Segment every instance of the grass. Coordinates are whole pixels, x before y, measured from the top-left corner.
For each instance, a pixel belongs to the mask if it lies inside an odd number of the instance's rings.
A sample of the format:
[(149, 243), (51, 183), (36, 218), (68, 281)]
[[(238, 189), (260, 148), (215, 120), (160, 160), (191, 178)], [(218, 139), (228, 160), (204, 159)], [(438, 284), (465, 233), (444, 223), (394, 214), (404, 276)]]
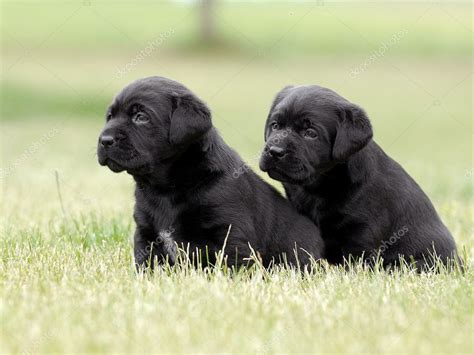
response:
[[(1, 151), (2, 185), (0, 247), (1, 326), (0, 347), (2, 353), (232, 352), (287, 353), (299, 352), (324, 353), (367, 352), (418, 353), (472, 353), (474, 224), (472, 138), (472, 49), (469, 5), (456, 3), (381, 4), (356, 2), (342, 5), (328, 2), (311, 10), (309, 4), (222, 4), (216, 9), (220, 36), (218, 44), (203, 48), (195, 33), (194, 9), (182, 5), (120, 2), (92, 1), (91, 7), (81, 7), (70, 20), (64, 21), (80, 5), (73, 2), (9, 2), (2, 2)], [(158, 74), (173, 78), (190, 87), (211, 106), (214, 123), (228, 143), (258, 172), (257, 157), (262, 147), (263, 124), (272, 98), (281, 87), (293, 83), (317, 83), (334, 89), (367, 110), (375, 128), (375, 140), (418, 181), (453, 234), (467, 262), (466, 273), (415, 274), (406, 270), (390, 274), (380, 270), (372, 272), (354, 264), (350, 270), (325, 266), (306, 276), (283, 268), (269, 273), (257, 268), (230, 277), (219, 269), (200, 271), (184, 268), (158, 270), (154, 275), (138, 275), (134, 273), (131, 238), (132, 231), (133, 186), (130, 176), (112, 173), (96, 164), (95, 147), (106, 107), (116, 92), (135, 78)], [(176, 30), (172, 37), (123, 76), (117, 74), (153, 37), (171, 27)], [(351, 76), (390, 36), (405, 27), (408, 34), (355, 76)], [(280, 190), (281, 185), (263, 176)]]
[(173, 353), (189, 351), (211, 353), (226, 351), (270, 353), (279, 352), (316, 352), (320, 353), (373, 352), (468, 353), (473, 345), (470, 338), (472, 315), (472, 265), (465, 274), (447, 273), (417, 275), (407, 271), (390, 274), (380, 271), (372, 272), (359, 267), (348, 270), (333, 267), (321, 268), (311, 275), (303, 277), (294, 271), (282, 269), (267, 273), (258, 268), (241, 272), (231, 278), (219, 269), (199, 271), (188, 268), (160, 270), (152, 275), (134, 275), (129, 235), (131, 227), (125, 220), (98, 217), (94, 215), (72, 220), (60, 218), (50, 225), (46, 233), (33, 230), (19, 231), (2, 241), (2, 291), (8, 295), (2, 307), (2, 319), (7, 321), (4, 326), (2, 344), (9, 352), (156, 352)]
[[(111, 352), (181, 352), (191, 349), (202, 352), (217, 352), (227, 349), (243, 352), (277, 352), (283, 349), (288, 352), (403, 351), (414, 349), (429, 351), (433, 349), (433, 339), (425, 336), (435, 331), (440, 334), (435, 341), (439, 352), (468, 352), (471, 340), (463, 334), (470, 333), (472, 268), (465, 275), (448, 273), (418, 275), (405, 271), (391, 275), (359, 269), (347, 271), (332, 267), (320, 270), (304, 278), (292, 271), (283, 270), (267, 273), (259, 269), (242, 272), (231, 278), (217, 269), (204, 272), (185, 268), (180, 270), (162, 270), (153, 275), (134, 275), (129, 240), (130, 224), (120, 219), (100, 218), (95, 215), (72, 219), (60, 217), (42, 233), (37, 230), (14, 231), (14, 236), (3, 240), (2, 251), (4, 291), (9, 296), (4, 305), (2, 316), (10, 321), (5, 328), (4, 341), (12, 352), (90, 352), (107, 350)], [(456, 335), (444, 332), (456, 328)], [(28, 330), (19, 334), (16, 329)]]

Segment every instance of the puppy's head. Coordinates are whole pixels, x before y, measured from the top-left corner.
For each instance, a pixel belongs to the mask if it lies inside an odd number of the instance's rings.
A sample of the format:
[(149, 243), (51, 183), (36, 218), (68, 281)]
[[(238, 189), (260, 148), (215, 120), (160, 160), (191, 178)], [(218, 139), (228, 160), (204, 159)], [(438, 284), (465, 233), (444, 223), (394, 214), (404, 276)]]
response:
[(365, 112), (359, 107), (351, 103), (336, 93), (328, 89), (317, 86), (303, 86), (293, 87), (289, 86), (280, 91), (272, 104), (265, 128), (265, 138), (266, 144), (260, 160), (260, 169), (266, 172), (273, 178), (284, 182), (297, 183), (306, 183), (336, 163), (344, 161), (367, 145), (372, 137), (372, 130), (370, 122)]
[(100, 164), (108, 166), (114, 172), (126, 171), (133, 175), (147, 174), (154, 170), (159, 169), (182, 152), (191, 144), (208, 132), (212, 125), (210, 112), (206, 105), (184, 86), (174, 81), (160, 77), (151, 77), (138, 80), (123, 89), (115, 98), (107, 110), (105, 126), (99, 137), (98, 146), (98, 159)]

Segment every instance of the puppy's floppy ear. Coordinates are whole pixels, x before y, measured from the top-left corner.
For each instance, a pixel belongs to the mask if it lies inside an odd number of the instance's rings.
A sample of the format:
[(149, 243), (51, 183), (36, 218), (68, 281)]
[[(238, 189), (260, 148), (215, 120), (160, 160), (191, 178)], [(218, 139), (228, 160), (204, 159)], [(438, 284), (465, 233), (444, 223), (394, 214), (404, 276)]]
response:
[(191, 93), (180, 94), (173, 92), (171, 96), (172, 106), (170, 117), (169, 142), (174, 145), (181, 145), (190, 143), (210, 130), (212, 126), (210, 109), (198, 98)]
[(344, 160), (367, 145), (373, 135), (372, 127), (367, 115), (363, 109), (356, 105), (352, 104), (347, 104), (338, 109), (338, 123), (336, 136), (332, 151), (333, 160)]
[(264, 139), (266, 142), (267, 138), (267, 131), (269, 123), (269, 119), (274, 109), (288, 94), (295, 86), (289, 85), (285, 87), (284, 87), (276, 96), (272, 103), (267, 119), (265, 126), (264, 135)]
[(282, 101), (295, 86), (291, 85), (287, 85), (289, 86), (285, 86), (280, 92), (278, 92), (272, 104), (270, 109), (270, 113), (273, 111), (276, 106), (277, 105)]

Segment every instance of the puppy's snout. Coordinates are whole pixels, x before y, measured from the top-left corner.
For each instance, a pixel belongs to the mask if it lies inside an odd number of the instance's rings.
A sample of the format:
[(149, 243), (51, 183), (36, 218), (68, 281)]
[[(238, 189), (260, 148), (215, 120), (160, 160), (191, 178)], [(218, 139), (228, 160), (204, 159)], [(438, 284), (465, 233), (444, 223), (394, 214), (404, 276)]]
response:
[(113, 146), (116, 142), (117, 141), (115, 137), (112, 135), (101, 135), (99, 140), (102, 147), (107, 148)]
[(126, 138), (126, 137), (122, 132), (118, 131), (105, 130), (101, 135), (99, 138), (99, 143), (101, 147), (105, 148), (109, 148), (115, 145)]
[(272, 158), (276, 159), (280, 159), (286, 155), (286, 153), (285, 149), (282, 148), (277, 146), (272, 146), (268, 148), (268, 153)]

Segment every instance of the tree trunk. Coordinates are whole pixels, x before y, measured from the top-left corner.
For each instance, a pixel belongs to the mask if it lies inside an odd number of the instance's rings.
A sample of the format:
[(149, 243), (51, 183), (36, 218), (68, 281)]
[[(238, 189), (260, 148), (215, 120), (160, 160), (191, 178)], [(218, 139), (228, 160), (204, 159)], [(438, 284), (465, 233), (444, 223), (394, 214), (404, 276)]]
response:
[(213, 9), (215, 4), (215, 0), (201, 0), (200, 11), (200, 22), (201, 38), (204, 43), (211, 43), (215, 38), (215, 29), (214, 16)]

